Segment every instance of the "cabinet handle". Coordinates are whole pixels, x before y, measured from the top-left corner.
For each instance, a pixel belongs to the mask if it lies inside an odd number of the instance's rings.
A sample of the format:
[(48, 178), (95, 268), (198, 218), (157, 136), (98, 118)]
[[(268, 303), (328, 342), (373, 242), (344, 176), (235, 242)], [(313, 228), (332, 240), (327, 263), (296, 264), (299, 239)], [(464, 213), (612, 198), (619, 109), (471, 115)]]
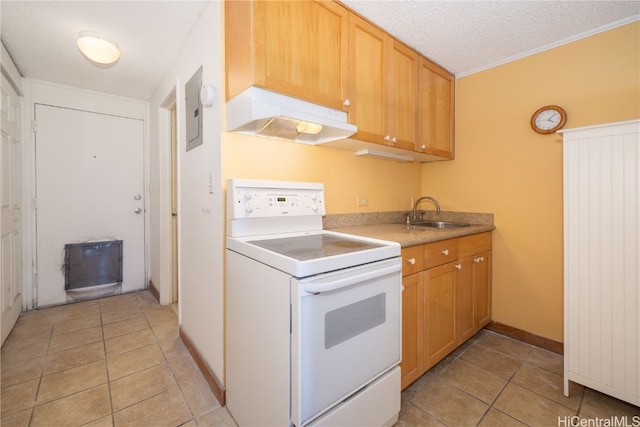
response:
[(456, 264), (455, 267), (457, 270), (461, 270), (462, 269), (462, 265), (460, 264)]
[(384, 138), (385, 141), (389, 142), (391, 139), (390, 135), (386, 135)]
[(426, 145), (425, 144), (421, 144), (419, 148), (423, 150), (426, 149)]
[(416, 264), (416, 262), (415, 258), (411, 258), (407, 260), (409, 264), (414, 265)]
[(477, 257), (479, 258), (475, 258), (474, 261), (475, 263), (479, 263), (484, 261), (484, 257)]
[(350, 105), (350, 101), (349, 99), (345, 99), (345, 102), (344, 100), (343, 104), (345, 107), (349, 107)]
[(449, 251), (450, 250), (446, 249), (442, 251), (442, 254), (446, 256), (450, 255), (449, 254)]
[(397, 138), (396, 137), (392, 137), (394, 138), (391, 138), (391, 143), (394, 144), (397, 142)]

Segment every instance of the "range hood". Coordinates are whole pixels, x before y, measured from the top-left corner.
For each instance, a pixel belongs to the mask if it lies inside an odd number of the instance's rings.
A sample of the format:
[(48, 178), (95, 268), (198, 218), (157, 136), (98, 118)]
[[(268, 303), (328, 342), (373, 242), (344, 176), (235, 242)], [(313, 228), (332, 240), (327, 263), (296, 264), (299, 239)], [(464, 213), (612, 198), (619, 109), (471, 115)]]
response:
[(282, 139), (313, 145), (344, 139), (354, 134), (357, 130), (357, 126), (347, 123), (347, 113), (256, 87), (251, 87), (227, 102), (227, 131), (238, 133)]

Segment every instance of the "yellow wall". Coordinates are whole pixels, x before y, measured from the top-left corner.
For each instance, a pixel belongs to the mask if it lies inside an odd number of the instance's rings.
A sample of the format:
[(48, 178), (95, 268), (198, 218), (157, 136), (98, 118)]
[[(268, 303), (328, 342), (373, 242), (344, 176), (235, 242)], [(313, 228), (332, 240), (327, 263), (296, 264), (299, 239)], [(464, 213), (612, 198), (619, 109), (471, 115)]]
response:
[[(497, 229), (494, 237), (493, 320), (559, 341), (563, 340), (562, 282), (563, 278), (562, 215), (562, 147), (560, 135), (536, 135), (530, 128), (529, 121), (532, 113), (542, 105), (558, 104), (568, 112), (566, 128), (640, 118), (640, 45), (640, 24), (636, 22), (625, 26), (498, 67), (459, 79), (457, 83), (456, 140), (456, 160), (422, 165), (355, 157), (354, 152), (227, 133), (222, 134), (223, 188), (228, 177), (283, 180), (317, 181), (325, 184), (328, 214), (409, 210), (413, 199), (421, 195), (435, 195), (444, 210), (494, 212)], [(370, 201), (367, 207), (356, 207), (356, 197), (366, 197)]]
[(425, 164), (422, 171), (422, 192), (436, 197), (447, 210), (493, 212), (495, 221), (493, 275), (493, 320), (558, 341), (563, 341), (563, 275), (562, 140), (560, 134), (540, 135), (533, 132), (529, 124), (532, 113), (543, 105), (558, 104), (568, 112), (564, 129), (640, 118), (640, 22), (630, 24), (491, 69), (461, 78), (457, 82), (456, 129), (456, 161)]
[[(224, 186), (226, 189), (226, 178), (238, 178), (320, 182), (325, 184), (327, 214), (392, 211), (399, 210), (410, 210), (413, 198), (419, 197), (421, 168), (420, 163), (405, 163), (369, 158), (356, 158), (354, 152), (334, 148), (311, 146), (279, 140), (228, 133), (223, 133), (222, 148)], [(368, 207), (356, 207), (357, 197), (368, 198)]]

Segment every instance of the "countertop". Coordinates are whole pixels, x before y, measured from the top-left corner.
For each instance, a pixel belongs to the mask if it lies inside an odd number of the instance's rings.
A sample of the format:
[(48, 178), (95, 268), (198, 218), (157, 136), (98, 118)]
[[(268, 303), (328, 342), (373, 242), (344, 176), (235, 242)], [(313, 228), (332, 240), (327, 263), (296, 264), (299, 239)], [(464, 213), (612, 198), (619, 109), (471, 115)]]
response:
[(432, 242), (495, 230), (492, 214), (488, 214), (444, 211), (440, 213), (426, 211), (422, 213), (425, 220), (458, 222), (472, 224), (466, 227), (438, 229), (429, 227), (408, 225), (402, 221), (403, 216), (402, 212), (355, 215), (335, 215), (331, 217), (325, 218), (325, 228), (329, 230), (348, 234), (397, 242), (404, 248)]
[(490, 225), (471, 225), (467, 227), (439, 229), (428, 227), (399, 224), (379, 224), (375, 225), (365, 225), (336, 228), (330, 229), (333, 231), (360, 236), (396, 242), (400, 243), (401, 247), (409, 247), (431, 242), (480, 233), (494, 230), (496, 226)]

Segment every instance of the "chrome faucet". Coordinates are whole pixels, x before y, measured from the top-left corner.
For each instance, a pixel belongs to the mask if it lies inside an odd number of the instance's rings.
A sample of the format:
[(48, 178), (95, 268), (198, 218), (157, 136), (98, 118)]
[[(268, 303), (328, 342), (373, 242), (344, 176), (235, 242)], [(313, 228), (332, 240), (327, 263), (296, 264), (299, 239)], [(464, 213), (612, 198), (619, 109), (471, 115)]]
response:
[(413, 212), (412, 219), (415, 220), (419, 219), (417, 215), (417, 208), (420, 202), (424, 200), (429, 200), (433, 202), (435, 204), (438, 215), (441, 211), (440, 205), (436, 199), (430, 196), (423, 196), (419, 198), (418, 198), (415, 203), (413, 208)]

